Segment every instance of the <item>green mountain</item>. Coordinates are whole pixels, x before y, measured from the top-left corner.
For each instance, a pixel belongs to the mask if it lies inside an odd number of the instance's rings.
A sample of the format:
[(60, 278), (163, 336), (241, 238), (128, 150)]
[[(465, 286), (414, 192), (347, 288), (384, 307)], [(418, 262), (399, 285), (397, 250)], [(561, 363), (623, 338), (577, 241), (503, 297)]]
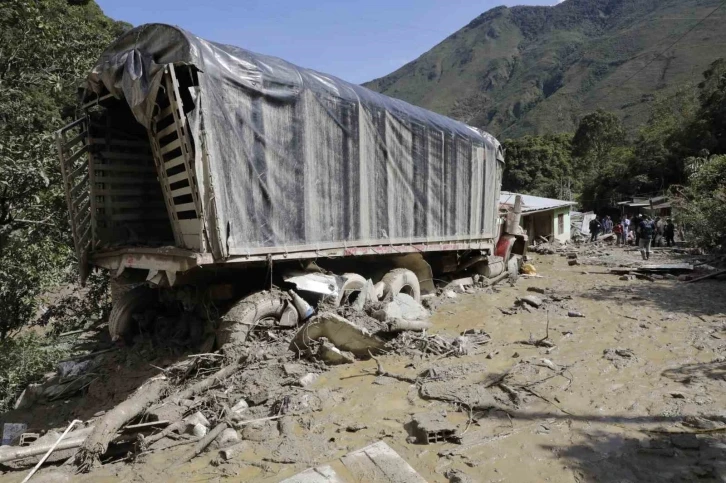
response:
[(498, 7), (483, 14), (414, 61), (386, 76), (367, 83), (366, 87), (461, 120), (503, 138), (568, 131), (574, 131), (581, 116), (600, 108), (616, 112), (631, 131), (647, 119), (653, 99), (689, 82), (698, 83), (709, 64), (726, 53), (726, 4), (721, 0), (567, 0), (552, 7)]

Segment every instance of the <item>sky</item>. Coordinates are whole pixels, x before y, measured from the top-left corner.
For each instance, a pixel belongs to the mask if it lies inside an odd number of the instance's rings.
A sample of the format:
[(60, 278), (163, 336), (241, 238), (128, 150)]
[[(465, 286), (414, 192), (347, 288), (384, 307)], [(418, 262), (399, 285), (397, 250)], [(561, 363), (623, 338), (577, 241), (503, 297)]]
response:
[(484, 12), (499, 5), (553, 5), (558, 0), (521, 0), (517, 1), (495, 0), (464, 1), (458, 0), (239, 0), (96, 0), (108, 16), (137, 25), (154, 22), (177, 25), (205, 39), (238, 46), (254, 52), (276, 56), (298, 65), (334, 75), (351, 82), (360, 83), (386, 75), (419, 56)]

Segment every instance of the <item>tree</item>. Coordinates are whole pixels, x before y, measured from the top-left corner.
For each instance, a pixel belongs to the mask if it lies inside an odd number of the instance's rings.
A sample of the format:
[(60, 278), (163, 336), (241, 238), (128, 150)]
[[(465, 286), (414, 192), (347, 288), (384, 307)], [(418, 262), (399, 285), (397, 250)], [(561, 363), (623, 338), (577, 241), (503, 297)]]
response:
[(573, 174), (571, 154), (571, 134), (557, 134), (542, 136), (526, 136), (522, 138), (506, 140), (503, 144), (506, 151), (506, 164), (503, 179), (503, 189), (511, 191), (539, 196), (570, 199), (572, 191), (578, 188), (578, 180), (573, 180)]
[(596, 112), (586, 115), (580, 122), (573, 138), (572, 145), (572, 155), (580, 160), (577, 167), (588, 172), (603, 167), (608, 155), (615, 147), (625, 145), (627, 141), (624, 129), (620, 120), (615, 114), (598, 109)]
[(35, 310), (35, 295), (51, 281), (56, 281), (72, 259), (65, 202), (52, 133), (64, 124), (74, 112), (76, 88), (106, 46), (128, 26), (105, 17), (95, 2), (56, 0), (6, 0), (0, 3), (0, 268), (0, 337), (27, 321)]

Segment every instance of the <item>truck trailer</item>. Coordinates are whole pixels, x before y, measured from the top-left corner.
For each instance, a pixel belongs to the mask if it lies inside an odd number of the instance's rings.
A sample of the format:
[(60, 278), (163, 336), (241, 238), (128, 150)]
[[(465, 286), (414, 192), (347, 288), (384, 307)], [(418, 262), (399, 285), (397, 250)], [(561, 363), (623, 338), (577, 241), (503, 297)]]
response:
[(313, 305), (324, 297), (343, 304), (369, 280), (376, 285), (377, 297), (390, 298), (402, 291), (416, 298), (437, 290), (433, 281), (473, 273), (492, 278), (517, 269), (526, 244), (515, 213), (501, 217), (498, 204), (504, 161), (504, 150), (495, 138), (482, 130), (316, 71), (299, 67), (280, 59), (204, 40), (178, 27), (148, 23), (126, 32), (105, 50), (80, 89), (82, 117), (55, 133), (73, 235), (82, 281), (94, 266), (109, 270), (114, 304), (108, 326), (115, 339), (132, 333), (140, 311), (166, 300), (183, 301), (181, 311), (198, 311), (212, 300), (218, 318), (228, 320), (216, 343), (227, 342), (236, 325), (291, 322), (305, 317), (284, 292), (269, 289), (293, 287)]

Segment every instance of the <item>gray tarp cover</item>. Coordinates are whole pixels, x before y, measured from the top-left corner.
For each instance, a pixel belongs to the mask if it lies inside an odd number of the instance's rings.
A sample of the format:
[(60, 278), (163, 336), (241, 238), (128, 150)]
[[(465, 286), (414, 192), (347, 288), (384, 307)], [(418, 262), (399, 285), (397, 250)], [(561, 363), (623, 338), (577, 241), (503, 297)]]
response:
[[(218, 247), (223, 255), (259, 254), (274, 248), (292, 251), (333, 247), (435, 241), (492, 239), (496, 234), (497, 212), (502, 166), (501, 146), (493, 136), (448, 118), (318, 72), (293, 65), (278, 58), (256, 54), (240, 48), (206, 41), (176, 27), (152, 23), (130, 30), (107, 49), (88, 78), (87, 88), (94, 93), (108, 92), (127, 101), (139, 122), (148, 126), (151, 110), (148, 100), (157, 87), (166, 64), (194, 65), (200, 73), (192, 126), (196, 147), (203, 128), (217, 221), (227, 246)], [(205, 205), (205, 217), (215, 212)]]

